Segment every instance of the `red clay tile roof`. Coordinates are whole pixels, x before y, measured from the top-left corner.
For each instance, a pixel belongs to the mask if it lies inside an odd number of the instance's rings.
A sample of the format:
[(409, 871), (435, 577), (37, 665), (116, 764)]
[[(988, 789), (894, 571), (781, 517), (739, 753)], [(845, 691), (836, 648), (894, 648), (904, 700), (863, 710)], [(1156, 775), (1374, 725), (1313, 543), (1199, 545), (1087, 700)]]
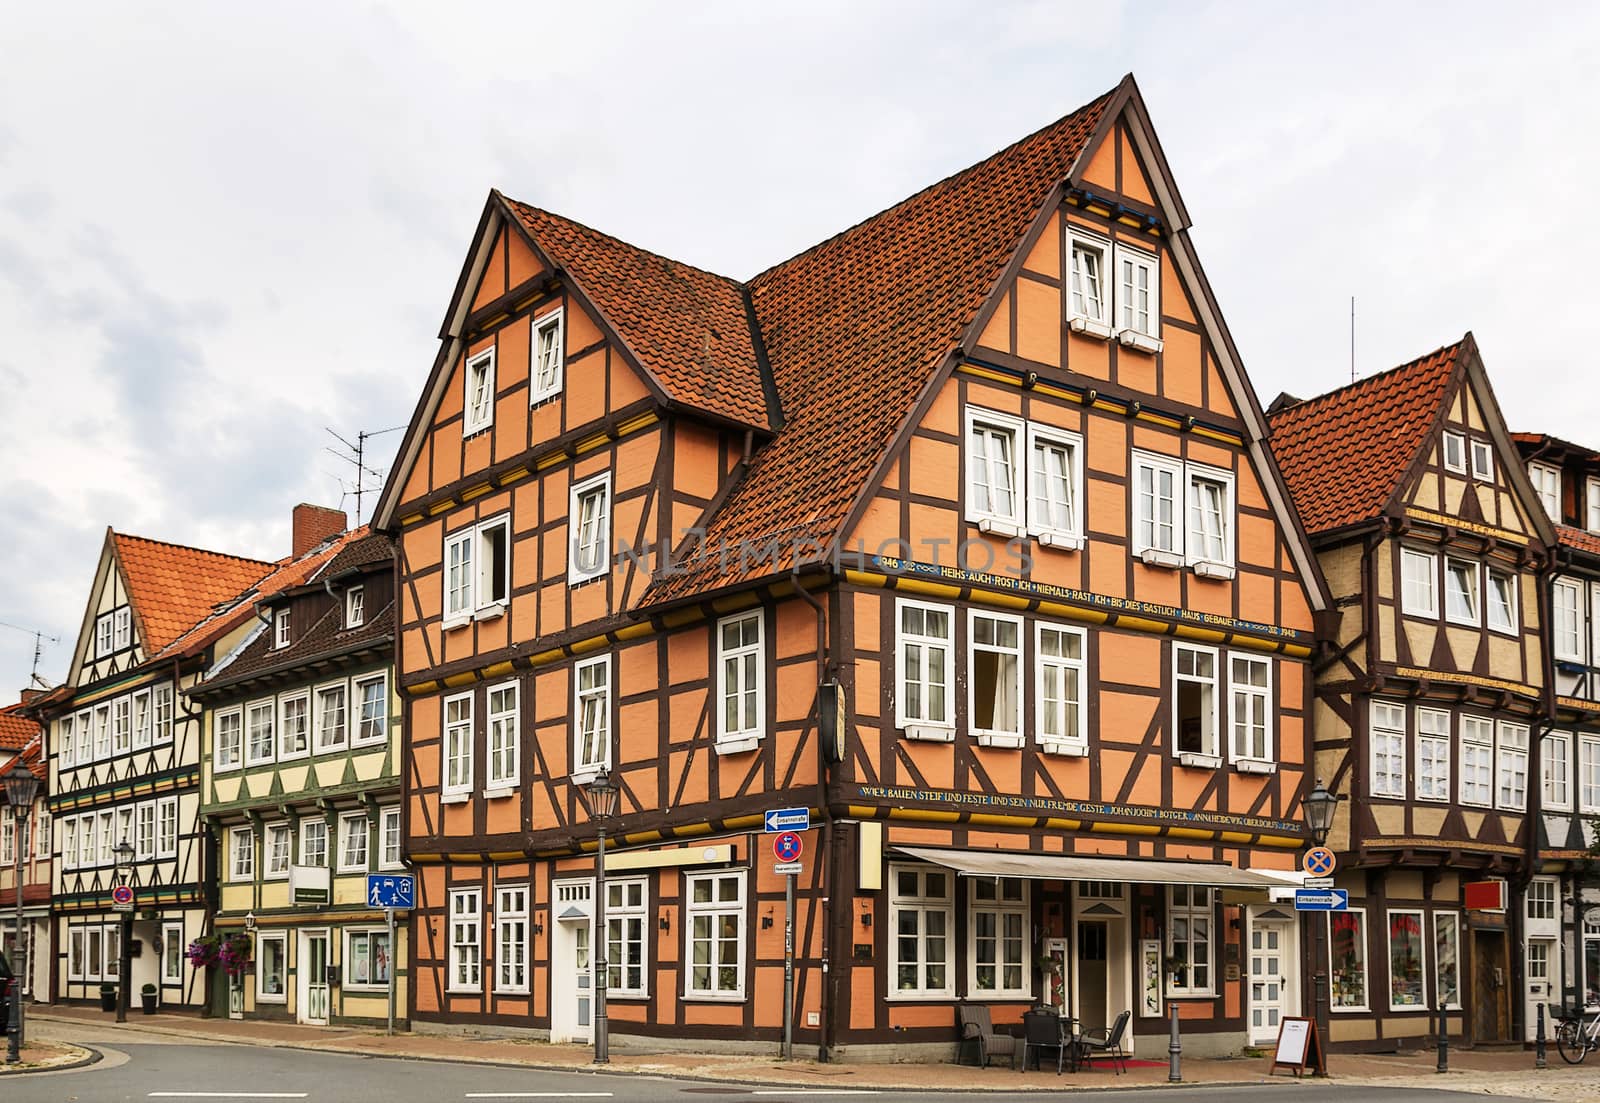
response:
[(672, 400), (747, 425), (768, 429), (772, 426), (740, 283), (654, 254), (547, 211), (508, 199), (506, 204), (556, 265), (566, 270)]
[(343, 550), (370, 534), (366, 525), (316, 546), (298, 559), (284, 559), (275, 564), (263, 564), (271, 572), (211, 603), (230, 602), (223, 609), (214, 611), (208, 606), (205, 617), (151, 658), (160, 659), (181, 655), (215, 641), (254, 615), (254, 604), (261, 599), (306, 582)]
[(1466, 339), (1462, 339), (1401, 366), (1271, 414), (1271, 445), (1307, 533), (1316, 534), (1377, 517), (1393, 497), (1401, 478), (1431, 434)]
[(20, 703), (0, 708), (0, 750), (15, 751), (22, 749), (40, 730), (39, 724), (22, 716), (19, 711), (21, 707)]
[(1600, 556), (1600, 536), (1581, 528), (1560, 524), (1555, 526), (1559, 544), (1592, 555)]
[(784, 571), (793, 565), (792, 546), (784, 546), (776, 562), (744, 561), (739, 546), (811, 537), (824, 545), (845, 535), (840, 531), (857, 497), (936, 368), (958, 344), (989, 295), (1052, 190), (1069, 176), (1115, 90), (1001, 151), (757, 276), (750, 283), (752, 300), (785, 417), (783, 431), (757, 453), (750, 470), (709, 523), (704, 556), (686, 562), (682, 573), (660, 577), (646, 592), (644, 604), (658, 604)]
[(198, 622), (209, 616), (216, 604), (236, 596), (272, 570), (274, 564), (117, 533), (111, 533), (116, 557), (126, 578), (132, 606), (139, 623), (143, 649), (148, 656), (161, 652)]

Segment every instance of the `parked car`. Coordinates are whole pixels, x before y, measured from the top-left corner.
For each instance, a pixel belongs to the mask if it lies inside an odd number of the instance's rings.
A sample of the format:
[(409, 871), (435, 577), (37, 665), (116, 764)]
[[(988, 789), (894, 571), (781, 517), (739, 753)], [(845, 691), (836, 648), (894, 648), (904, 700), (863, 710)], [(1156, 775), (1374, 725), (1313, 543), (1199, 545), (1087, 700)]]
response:
[(11, 1021), (10, 1000), (17, 997), (19, 983), (12, 970), (4, 951), (0, 951), (0, 1034), (9, 1034)]

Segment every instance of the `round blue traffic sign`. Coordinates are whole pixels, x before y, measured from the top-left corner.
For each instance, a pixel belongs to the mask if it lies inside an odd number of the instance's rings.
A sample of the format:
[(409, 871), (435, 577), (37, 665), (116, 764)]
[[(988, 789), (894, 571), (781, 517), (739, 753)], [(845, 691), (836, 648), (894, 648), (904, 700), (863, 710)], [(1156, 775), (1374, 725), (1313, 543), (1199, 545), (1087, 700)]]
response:
[(126, 885), (118, 885), (113, 888), (112, 893), (112, 899), (114, 904), (121, 905), (127, 905), (133, 903), (134, 899), (134, 892), (132, 888)]
[(803, 841), (799, 835), (791, 831), (786, 831), (776, 835), (773, 842), (773, 851), (777, 859), (782, 862), (795, 862), (800, 856), (803, 849)]
[(1303, 859), (1303, 869), (1309, 875), (1315, 877), (1324, 877), (1332, 875), (1336, 867), (1336, 858), (1332, 850), (1322, 845), (1308, 850)]

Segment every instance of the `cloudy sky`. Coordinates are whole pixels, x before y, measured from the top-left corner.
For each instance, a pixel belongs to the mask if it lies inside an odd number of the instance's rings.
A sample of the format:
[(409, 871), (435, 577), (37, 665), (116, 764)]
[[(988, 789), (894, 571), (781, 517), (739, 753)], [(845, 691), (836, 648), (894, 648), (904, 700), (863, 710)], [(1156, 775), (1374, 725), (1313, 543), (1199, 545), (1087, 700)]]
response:
[[(406, 423), (435, 351), (437, 327), (490, 186), (728, 276), (746, 277), (991, 152), (1136, 73), (1195, 224), (1193, 235), (1263, 403), (1281, 390), (1313, 394), (1349, 379), (1348, 298), (1358, 297), (1357, 370), (1379, 371), (1474, 330), (1511, 423), (1600, 444), (1600, 394), (1584, 343), (1600, 284), (1587, 263), (1600, 241), (1592, 205), (1600, 159), (1600, 7), (1547, 5), (1538, 20), (1512, 17), (1505, 5), (1348, 3), (1297, 13), (1278, 3), (866, 3), (815, 0), (803, 5), (680, 3), (445, 7), (435, 4), (124, 5), (12, 6), (0, 42), (0, 508), (11, 527), (0, 547), (0, 621), (56, 636), (40, 667), (52, 683), (63, 677), (106, 527), (270, 559), (286, 553), (294, 502), (339, 503), (353, 472), (324, 450), (328, 426), (347, 436)], [(30, 674), (32, 638), (0, 626), (0, 704), (11, 700)], [(374, 466), (386, 468), (399, 433), (376, 438)]]

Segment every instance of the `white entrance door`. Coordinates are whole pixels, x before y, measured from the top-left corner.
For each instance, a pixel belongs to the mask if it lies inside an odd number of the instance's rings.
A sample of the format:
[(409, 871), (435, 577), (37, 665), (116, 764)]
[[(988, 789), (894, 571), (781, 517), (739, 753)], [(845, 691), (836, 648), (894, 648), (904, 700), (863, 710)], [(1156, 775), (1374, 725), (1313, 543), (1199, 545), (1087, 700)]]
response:
[(593, 981), (591, 965), (592, 913), (593, 884), (589, 881), (556, 882), (553, 888), (555, 901), (551, 953), (551, 1041), (589, 1043), (592, 1039), (592, 1001)]
[[(1133, 1008), (1133, 950), (1130, 942), (1125, 887), (1119, 882), (1077, 882), (1074, 891), (1073, 961), (1069, 970), (1069, 988), (1073, 993), (1071, 1014), (1078, 1019), (1081, 1031), (1109, 1027), (1122, 1010)], [(1133, 1051), (1133, 1024), (1131, 1016), (1121, 1039), (1124, 1050)]]
[[(1556, 939), (1540, 937), (1527, 939), (1526, 986), (1526, 1029), (1530, 1039), (1536, 1037), (1538, 1008), (1541, 1004), (1560, 1003), (1557, 981), (1559, 961)], [(1546, 1038), (1550, 1037), (1554, 1032), (1550, 1009), (1546, 1007)]]
[(326, 1025), (328, 1021), (330, 993), (326, 975), (329, 962), (329, 934), (325, 931), (300, 932), (299, 940), (297, 974), (297, 1022), (313, 1025)]
[(1289, 1009), (1288, 1001), (1290, 924), (1282, 921), (1257, 919), (1251, 922), (1249, 956), (1249, 1030), (1251, 1043), (1272, 1043), (1278, 1035), (1280, 1021)]

